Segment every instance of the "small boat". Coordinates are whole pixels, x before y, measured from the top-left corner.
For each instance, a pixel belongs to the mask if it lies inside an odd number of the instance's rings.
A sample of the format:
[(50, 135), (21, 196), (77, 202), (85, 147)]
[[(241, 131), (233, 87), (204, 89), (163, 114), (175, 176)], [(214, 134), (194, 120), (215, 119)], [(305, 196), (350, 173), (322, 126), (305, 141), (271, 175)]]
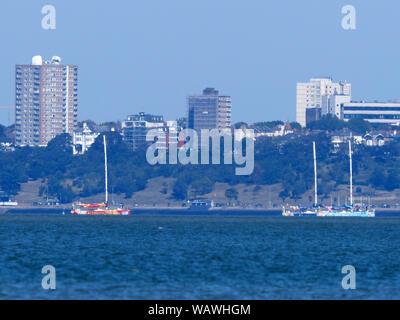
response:
[(325, 210), (317, 213), (318, 218), (319, 217), (375, 217), (375, 211), (371, 209), (367, 209), (363, 210), (357, 209), (355, 210), (351, 209), (349, 210), (331, 211)]
[(0, 191), (0, 207), (14, 207), (18, 206), (18, 202), (14, 200), (11, 199), (10, 195), (9, 195), (2, 191)]
[(282, 215), (287, 217), (289, 216), (293, 217), (294, 216), (305, 216), (310, 217), (318, 215), (316, 213), (316, 212), (315, 208), (305, 208), (294, 206), (286, 206), (288, 207), (283, 207)]
[(78, 215), (130, 215), (130, 210), (120, 207), (113, 208), (109, 207), (108, 202), (108, 184), (107, 161), (107, 153), (106, 138), (103, 134), (104, 153), (105, 159), (105, 202), (101, 203), (96, 203), (92, 204), (82, 203), (78, 202), (74, 204), (72, 209), (71, 214)]
[(74, 206), (73, 211), (72, 209), (71, 214), (82, 215), (127, 215), (131, 214), (129, 209), (119, 208), (114, 208), (116, 209), (111, 208), (107, 205), (103, 206), (100, 205), (102, 204), (90, 204), (76, 203)]
[(8, 200), (10, 201), (6, 201), (0, 202), (0, 206), (3, 207), (14, 207), (18, 206), (18, 202), (16, 201)]
[(212, 200), (210, 201), (211, 200), (194, 199), (190, 204), (189, 210), (194, 211), (208, 211), (208, 210), (213, 208), (214, 206), (214, 204)]

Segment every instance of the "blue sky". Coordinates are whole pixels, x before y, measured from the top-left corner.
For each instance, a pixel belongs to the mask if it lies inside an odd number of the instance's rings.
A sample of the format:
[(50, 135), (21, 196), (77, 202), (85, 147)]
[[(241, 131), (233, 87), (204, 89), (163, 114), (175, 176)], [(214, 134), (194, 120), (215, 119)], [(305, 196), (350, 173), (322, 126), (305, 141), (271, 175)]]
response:
[[(143, 1), (45, 0), (2, 0), (0, 4), (0, 105), (14, 104), (14, 66), (19, 63), (30, 63), (33, 55), (39, 54), (47, 58), (58, 54), (66, 64), (77, 64), (79, 68), (79, 120), (92, 119), (96, 121), (121, 120), (127, 115), (141, 111), (164, 115), (168, 120), (186, 115), (186, 95), (200, 93), (204, 87), (216, 87), (222, 94), (231, 95), (233, 100), (232, 120), (251, 122), (276, 119), (295, 120), (295, 82), (306, 81), (311, 77), (331, 76), (336, 80), (347, 80), (353, 84), (353, 100), (383, 100), (400, 98), (400, 82), (398, 78), (400, 51), (399, 31), (400, 27), (400, 2), (393, 0), (348, 0), (344, 1), (328, 0), (279, 1), (257, 0), (149, 0)], [(357, 13), (357, 30), (347, 31), (341, 28), (341, 7), (349, 4), (355, 6)], [(43, 30), (41, 8), (47, 4), (55, 5), (57, 23), (56, 30)], [(0, 122), (6, 124), (14, 118), (5, 111), (0, 111)]]

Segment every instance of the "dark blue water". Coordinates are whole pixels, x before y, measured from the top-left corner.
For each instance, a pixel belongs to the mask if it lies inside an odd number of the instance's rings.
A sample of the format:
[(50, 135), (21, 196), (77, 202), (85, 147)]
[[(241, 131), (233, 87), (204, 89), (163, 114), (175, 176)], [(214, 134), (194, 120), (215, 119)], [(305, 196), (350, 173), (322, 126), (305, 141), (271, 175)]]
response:
[[(371, 219), (333, 218), (293, 218), (258, 216), (143, 216), (117, 217), (33, 216), (18, 216), (2, 215), (0, 219), (0, 299), (400, 299), (400, 218), (392, 217)], [(341, 268), (345, 265), (352, 265), (357, 269), (356, 290), (346, 291), (341, 286), (342, 279)], [(56, 291), (45, 291), (41, 285), (42, 277), (41, 270), (44, 265), (53, 265), (56, 269)]]

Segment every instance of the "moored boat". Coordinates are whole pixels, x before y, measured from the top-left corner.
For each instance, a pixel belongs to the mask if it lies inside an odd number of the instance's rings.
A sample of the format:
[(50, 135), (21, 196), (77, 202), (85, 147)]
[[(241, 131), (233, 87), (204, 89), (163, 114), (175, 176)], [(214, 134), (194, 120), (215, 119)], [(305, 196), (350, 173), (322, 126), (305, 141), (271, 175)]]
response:
[(316, 153), (315, 142), (313, 142), (314, 168), (314, 198), (315, 200), (314, 207), (310, 208), (302, 208), (294, 206), (287, 206), (283, 208), (282, 215), (285, 216), (306, 216), (329, 217), (375, 217), (375, 208), (367, 207), (360, 205), (353, 206), (353, 177), (352, 158), (352, 154), (351, 141), (349, 141), (349, 151), (350, 173), (350, 206), (343, 207), (339, 208), (332, 207), (326, 207), (318, 204), (317, 187), (317, 176)]
[(334, 208), (330, 207), (321, 209), (318, 213), (317, 211), (317, 216), (322, 217), (375, 217), (375, 210), (371, 208), (367, 207), (355, 206), (346, 206), (348, 207), (340, 208)]
[(287, 207), (283, 207), (282, 215), (285, 216), (307, 216), (309, 217), (316, 216), (316, 209), (314, 208), (303, 208), (295, 206), (285, 206)]
[(126, 209), (120, 209), (122, 208), (114, 209), (107, 208), (101, 209), (102, 208), (94, 209), (86, 209), (76, 208), (71, 211), (71, 214), (82, 215), (128, 215), (130, 214), (130, 210)]
[(105, 164), (105, 202), (101, 203), (88, 204), (79, 202), (74, 204), (70, 214), (79, 215), (130, 215), (130, 211), (131, 210), (119, 207), (113, 208), (108, 205), (108, 183), (107, 160), (107, 153), (106, 138), (104, 134), (103, 139), (104, 148)]
[(76, 203), (73, 207), (71, 214), (84, 215), (127, 215), (131, 214), (129, 209), (119, 208), (109, 208), (107, 204), (106, 203), (96, 204), (92, 204)]

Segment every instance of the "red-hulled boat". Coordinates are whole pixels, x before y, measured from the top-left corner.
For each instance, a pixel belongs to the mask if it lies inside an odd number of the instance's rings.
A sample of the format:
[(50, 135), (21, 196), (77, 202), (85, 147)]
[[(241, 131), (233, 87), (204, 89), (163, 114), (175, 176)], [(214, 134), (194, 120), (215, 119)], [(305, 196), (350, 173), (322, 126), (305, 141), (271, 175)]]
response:
[(82, 215), (130, 215), (130, 210), (119, 207), (115, 208), (110, 208), (108, 205), (108, 185), (107, 162), (107, 155), (106, 138), (107, 137), (103, 136), (104, 149), (105, 161), (105, 202), (101, 203), (93, 204), (80, 203), (80, 202), (74, 204), (72, 209), (71, 214)]

